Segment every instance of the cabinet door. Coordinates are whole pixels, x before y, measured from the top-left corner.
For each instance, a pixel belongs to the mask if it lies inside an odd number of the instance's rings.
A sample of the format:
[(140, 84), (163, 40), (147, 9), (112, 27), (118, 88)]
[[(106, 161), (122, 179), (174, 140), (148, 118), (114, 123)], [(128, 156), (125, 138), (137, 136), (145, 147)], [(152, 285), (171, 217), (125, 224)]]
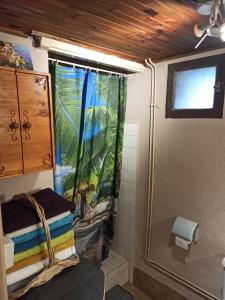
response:
[(18, 72), (17, 77), (19, 101), (20, 111), (21, 125), (22, 139), (23, 155), (24, 173), (53, 168), (52, 134), (51, 117), (48, 76), (44, 75), (35, 74), (27, 72)]
[(22, 174), (23, 165), (22, 162), (22, 152), (21, 141), (20, 124), (18, 106), (17, 88), (16, 81), (16, 77), (15, 72), (10, 70), (4, 69), (0, 69), (0, 178), (2, 177), (14, 175), (18, 174)]

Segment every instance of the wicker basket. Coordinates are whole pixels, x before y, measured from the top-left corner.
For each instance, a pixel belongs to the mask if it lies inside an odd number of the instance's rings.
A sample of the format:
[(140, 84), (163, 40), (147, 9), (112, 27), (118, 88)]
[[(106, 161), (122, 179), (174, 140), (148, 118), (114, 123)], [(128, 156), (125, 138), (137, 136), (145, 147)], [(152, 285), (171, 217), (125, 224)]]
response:
[(58, 274), (64, 269), (71, 266), (74, 266), (79, 263), (79, 258), (78, 256), (73, 259), (69, 259), (61, 261), (56, 259), (54, 251), (51, 240), (50, 230), (46, 220), (45, 213), (43, 208), (35, 199), (32, 195), (26, 194), (20, 194), (13, 197), (13, 199), (17, 199), (22, 198), (27, 199), (35, 208), (44, 228), (46, 236), (47, 241), (48, 253), (49, 262), (47, 267), (40, 273), (29, 283), (25, 287), (20, 289), (13, 293), (9, 294), (9, 299), (16, 299), (20, 297), (26, 293), (30, 289), (41, 285), (51, 280), (54, 276)]

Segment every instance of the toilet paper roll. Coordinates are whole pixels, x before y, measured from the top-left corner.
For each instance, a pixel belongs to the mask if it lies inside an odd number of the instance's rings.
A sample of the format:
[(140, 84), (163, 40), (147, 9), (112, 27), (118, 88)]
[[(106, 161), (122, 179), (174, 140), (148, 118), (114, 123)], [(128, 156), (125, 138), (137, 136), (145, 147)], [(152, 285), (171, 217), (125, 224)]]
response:
[(183, 239), (177, 236), (175, 236), (175, 243), (177, 246), (186, 250), (188, 250), (189, 246), (191, 243), (192, 242)]
[(198, 228), (198, 223), (195, 222), (178, 216), (175, 220), (175, 221), (172, 228), (172, 233), (177, 236), (183, 239), (184, 240), (191, 242), (194, 240), (194, 235), (196, 231)]

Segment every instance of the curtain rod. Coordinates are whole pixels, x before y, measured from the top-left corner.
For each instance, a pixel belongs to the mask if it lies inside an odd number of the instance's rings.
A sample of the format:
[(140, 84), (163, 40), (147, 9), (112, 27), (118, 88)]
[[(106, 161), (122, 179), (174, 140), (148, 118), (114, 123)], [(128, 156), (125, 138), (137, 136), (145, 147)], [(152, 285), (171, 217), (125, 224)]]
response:
[(83, 65), (75, 63), (65, 61), (57, 59), (49, 58), (48, 59), (49, 61), (53, 61), (61, 63), (75, 67), (75, 66), (91, 70), (95, 70), (97, 72), (103, 72), (109, 74), (113, 74), (121, 76), (126, 77), (126, 74), (117, 72), (115, 72), (103, 69), (89, 66), (85, 65)]

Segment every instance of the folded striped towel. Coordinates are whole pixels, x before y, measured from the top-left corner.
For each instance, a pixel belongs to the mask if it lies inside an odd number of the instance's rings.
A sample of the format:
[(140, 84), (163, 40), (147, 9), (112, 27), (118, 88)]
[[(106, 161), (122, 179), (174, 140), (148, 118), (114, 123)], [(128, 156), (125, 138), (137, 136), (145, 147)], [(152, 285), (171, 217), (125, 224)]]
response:
[[(14, 264), (24, 259), (37, 254), (39, 253), (47, 250), (47, 242), (44, 242), (40, 244), (39, 245), (21, 252), (14, 255)], [(53, 239), (52, 242), (53, 247), (55, 247), (64, 243), (69, 240), (74, 238), (74, 232), (75, 231), (71, 230), (62, 235)]]
[[(44, 233), (36, 238), (26, 241), (22, 243), (16, 243), (14, 246), (14, 255), (18, 253), (22, 252), (39, 245), (46, 241), (47, 239), (45, 233)], [(72, 224), (70, 223), (51, 231), (50, 233), (51, 237), (51, 239), (53, 239), (62, 235), (66, 233), (72, 229)]]
[[(7, 275), (7, 285), (11, 285), (22, 280), (40, 272), (41, 271), (48, 265), (48, 258), (47, 258), (43, 260), (16, 271)], [(68, 258), (72, 255), (76, 253), (75, 247), (73, 246), (71, 247), (70, 247), (57, 253), (56, 254), (56, 258), (60, 260), (64, 260)]]
[[(16, 231), (30, 226), (41, 222), (35, 209), (29, 201), (21, 198), (22, 199), (12, 200), (1, 205), (2, 210), (3, 233), (8, 234)], [(49, 188), (37, 192), (32, 195), (37, 201), (44, 209), (46, 218), (47, 220), (60, 214), (66, 212), (70, 211), (72, 208), (72, 203), (59, 195)]]
[[(5, 235), (14, 241), (14, 266), (7, 270), (7, 284), (11, 286), (40, 272), (44, 267), (48, 265), (48, 252), (47, 241), (45, 231), (35, 209), (29, 201), (21, 198), (2, 204), (2, 208), (3, 230)], [(76, 253), (74, 237), (74, 232), (72, 227), (74, 215), (71, 213), (72, 203), (60, 196), (50, 189), (45, 189), (33, 194), (33, 196), (44, 209), (47, 222), (49, 226), (52, 243), (55, 253), (57, 259), (62, 260), (72, 256)]]
[[(42, 223), (37, 223), (39, 224), (32, 225), (23, 229), (18, 230), (9, 234), (6, 234), (7, 237), (12, 239), (16, 245), (17, 244), (22, 243), (35, 238), (45, 233)], [(48, 220), (47, 221), (50, 231), (52, 231), (62, 226), (73, 222), (73, 217), (75, 216), (68, 211), (62, 214), (60, 214)]]
[[(7, 274), (9, 274), (18, 270), (24, 268), (37, 262), (46, 259), (48, 256), (48, 252), (47, 250), (34, 255), (29, 257), (18, 262), (12, 267), (8, 269), (7, 270)], [(56, 253), (66, 249), (74, 246), (75, 242), (74, 239), (71, 239), (67, 241), (66, 242), (55, 247), (54, 248), (54, 252)]]

